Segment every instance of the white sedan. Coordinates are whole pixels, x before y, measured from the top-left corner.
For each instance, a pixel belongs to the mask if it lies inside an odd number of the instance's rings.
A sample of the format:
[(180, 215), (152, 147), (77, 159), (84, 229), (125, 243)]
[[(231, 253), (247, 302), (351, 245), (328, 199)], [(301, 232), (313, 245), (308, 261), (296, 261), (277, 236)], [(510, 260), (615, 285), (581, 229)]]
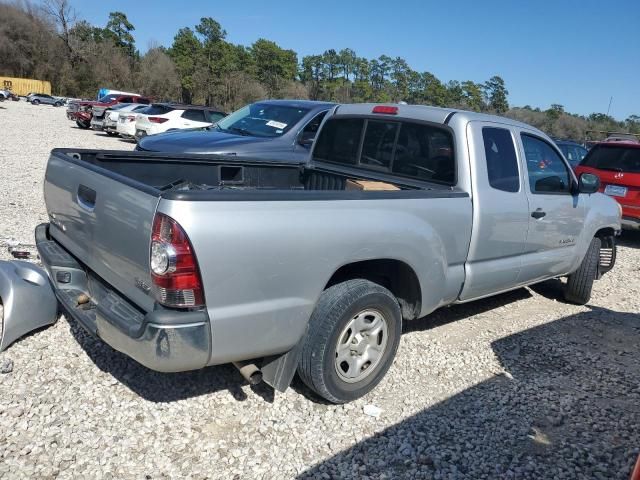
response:
[[(117, 129), (119, 117), (120, 114), (130, 114), (136, 116), (133, 112), (142, 113), (145, 109), (149, 107), (148, 105), (136, 103), (128, 103), (126, 104), (118, 104), (107, 109), (104, 114), (102, 125), (102, 130), (106, 132), (109, 135), (117, 135), (118, 133)], [(135, 124), (135, 117), (134, 122)]]
[(137, 139), (150, 135), (166, 132), (172, 130), (199, 128), (210, 126), (226, 116), (224, 112), (209, 107), (189, 105), (171, 104), (154, 104), (147, 110), (136, 117), (134, 134)]

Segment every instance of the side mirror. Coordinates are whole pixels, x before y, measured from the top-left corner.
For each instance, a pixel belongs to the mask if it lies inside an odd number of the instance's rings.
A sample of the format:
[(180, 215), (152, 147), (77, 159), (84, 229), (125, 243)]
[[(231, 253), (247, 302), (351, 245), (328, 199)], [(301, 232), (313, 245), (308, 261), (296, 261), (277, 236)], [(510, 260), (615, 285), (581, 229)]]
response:
[(579, 178), (579, 193), (583, 193), (590, 194), (596, 193), (599, 189), (600, 185), (600, 181), (599, 177), (593, 174), (587, 173), (582, 173)]

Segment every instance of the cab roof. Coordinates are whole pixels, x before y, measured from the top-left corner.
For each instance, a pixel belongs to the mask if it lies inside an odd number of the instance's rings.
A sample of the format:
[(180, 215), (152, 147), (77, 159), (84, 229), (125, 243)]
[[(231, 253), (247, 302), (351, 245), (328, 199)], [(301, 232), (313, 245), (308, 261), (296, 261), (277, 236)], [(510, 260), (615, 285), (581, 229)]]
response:
[(375, 115), (384, 118), (389, 118), (396, 115), (382, 114), (378, 114), (373, 112), (374, 107), (393, 107), (397, 108), (397, 117), (410, 118), (436, 123), (447, 124), (450, 119), (454, 117), (462, 117), (468, 121), (486, 121), (500, 123), (504, 123), (532, 130), (539, 130), (530, 125), (505, 117), (457, 109), (420, 105), (399, 104), (385, 103), (363, 103), (359, 104), (343, 104), (337, 107), (334, 111), (336, 115)]
[(337, 104), (332, 102), (318, 101), (307, 100), (289, 99), (284, 99), (280, 100), (260, 100), (253, 103), (260, 104), (271, 104), (276, 105), (296, 107), (307, 108), (311, 109), (314, 108), (331, 108)]

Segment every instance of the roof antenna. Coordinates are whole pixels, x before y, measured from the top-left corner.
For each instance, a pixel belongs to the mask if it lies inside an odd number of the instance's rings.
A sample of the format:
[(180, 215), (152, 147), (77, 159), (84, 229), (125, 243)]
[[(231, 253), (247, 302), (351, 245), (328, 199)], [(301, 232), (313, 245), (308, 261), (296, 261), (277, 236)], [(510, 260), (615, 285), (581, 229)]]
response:
[(612, 102), (613, 97), (611, 95), (607, 111), (607, 116), (609, 116), (610, 109)]

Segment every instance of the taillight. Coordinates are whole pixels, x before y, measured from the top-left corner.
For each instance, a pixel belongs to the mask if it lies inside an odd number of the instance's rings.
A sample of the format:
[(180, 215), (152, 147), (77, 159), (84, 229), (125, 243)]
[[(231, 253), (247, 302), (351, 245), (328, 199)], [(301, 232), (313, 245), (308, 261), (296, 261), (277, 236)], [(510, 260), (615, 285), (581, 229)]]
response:
[(163, 214), (157, 213), (154, 218), (152, 232), (150, 255), (150, 265), (155, 297), (158, 302), (168, 307), (199, 307), (204, 305), (204, 296), (201, 279), (196, 258), (187, 235), (177, 222), (168, 216)]
[(127, 119), (129, 122), (137, 120), (136, 119), (136, 115), (129, 115), (127, 118)]
[(160, 124), (165, 122), (169, 120), (168, 118), (162, 117), (148, 117), (148, 120), (153, 123), (157, 123)]

